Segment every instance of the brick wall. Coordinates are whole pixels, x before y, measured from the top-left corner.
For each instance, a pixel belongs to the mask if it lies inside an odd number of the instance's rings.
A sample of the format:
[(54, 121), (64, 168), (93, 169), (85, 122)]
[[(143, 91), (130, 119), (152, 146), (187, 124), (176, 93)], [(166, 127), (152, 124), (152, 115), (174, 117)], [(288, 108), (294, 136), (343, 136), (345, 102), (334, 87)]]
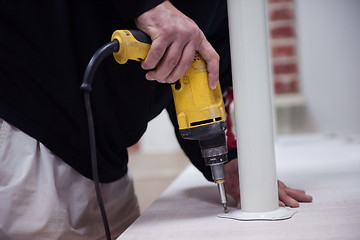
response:
[(273, 69), (274, 89), (277, 94), (288, 93), (295, 93), (299, 91), (299, 79), (296, 41), (294, 0), (268, 0), (269, 18), (270, 41)]

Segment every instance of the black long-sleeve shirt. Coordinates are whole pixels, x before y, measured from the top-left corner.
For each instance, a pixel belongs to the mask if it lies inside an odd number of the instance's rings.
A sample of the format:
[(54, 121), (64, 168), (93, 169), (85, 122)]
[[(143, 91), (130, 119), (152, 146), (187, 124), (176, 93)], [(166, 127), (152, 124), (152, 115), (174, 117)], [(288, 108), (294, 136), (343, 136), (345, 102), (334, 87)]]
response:
[[(92, 178), (91, 169), (87, 121), (82, 92), (80, 88), (84, 71), (92, 55), (100, 46), (109, 41), (113, 31), (119, 29), (135, 29), (133, 18), (162, 2), (163, 0), (120, 1), (112, 0), (71, 0), (65, 1), (35, 0), (5, 0), (0, 2), (0, 117), (44, 144), (48, 148), (85, 177)], [(126, 173), (128, 157), (126, 148), (137, 142), (146, 130), (147, 123), (167, 107), (171, 118), (176, 126), (170, 86), (143, 79), (145, 74), (138, 62), (129, 62), (124, 65), (119, 65), (110, 56), (100, 66), (95, 75), (91, 97), (92, 101), (98, 152), (98, 169), (101, 182), (110, 182), (120, 178)], [(197, 15), (196, 8), (200, 7), (193, 3), (189, 9), (185, 1), (172, 1), (177, 6), (191, 17), (200, 19), (198, 23), (204, 30), (224, 59), (221, 66), (225, 86), (231, 81), (228, 51), (227, 27), (225, 27), (226, 15), (219, 10), (222, 0), (207, 1), (208, 6), (212, 1), (214, 6), (206, 8), (208, 12)], [(197, 143), (180, 140), (182, 146), (192, 162), (210, 179), (209, 169), (205, 167)]]

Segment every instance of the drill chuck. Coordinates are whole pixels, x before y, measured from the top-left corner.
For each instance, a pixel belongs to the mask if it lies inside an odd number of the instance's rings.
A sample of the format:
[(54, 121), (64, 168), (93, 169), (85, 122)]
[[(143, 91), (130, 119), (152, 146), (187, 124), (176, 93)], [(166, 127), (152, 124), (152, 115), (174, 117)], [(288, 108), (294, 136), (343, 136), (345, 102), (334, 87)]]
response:
[(221, 145), (221, 146), (206, 148), (202, 148), (201, 151), (206, 165), (211, 167), (212, 177), (214, 181), (215, 182), (219, 180), (225, 180), (225, 176), (224, 163), (228, 162), (227, 157), (227, 149), (225, 145)]
[(221, 181), (223, 181), (225, 178), (225, 172), (224, 165), (222, 162), (221, 164), (211, 165), (209, 165), (211, 169), (212, 175), (212, 179), (213, 177), (214, 182)]
[(218, 134), (216, 134), (210, 135), (210, 136), (206, 138), (202, 138), (198, 139), (201, 150), (202, 155), (205, 161), (206, 165), (211, 166), (213, 166), (226, 163), (227, 161), (227, 148), (226, 143), (225, 130), (222, 131), (216, 133)]

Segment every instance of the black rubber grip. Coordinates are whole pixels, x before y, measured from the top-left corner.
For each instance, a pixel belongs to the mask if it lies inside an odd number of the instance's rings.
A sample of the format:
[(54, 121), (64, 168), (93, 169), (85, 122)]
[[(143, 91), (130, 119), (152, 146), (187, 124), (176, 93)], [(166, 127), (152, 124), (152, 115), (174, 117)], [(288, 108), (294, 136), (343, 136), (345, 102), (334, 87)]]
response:
[(151, 44), (152, 43), (151, 39), (148, 35), (143, 32), (139, 30), (128, 30), (131, 32), (135, 39), (139, 41), (139, 42)]

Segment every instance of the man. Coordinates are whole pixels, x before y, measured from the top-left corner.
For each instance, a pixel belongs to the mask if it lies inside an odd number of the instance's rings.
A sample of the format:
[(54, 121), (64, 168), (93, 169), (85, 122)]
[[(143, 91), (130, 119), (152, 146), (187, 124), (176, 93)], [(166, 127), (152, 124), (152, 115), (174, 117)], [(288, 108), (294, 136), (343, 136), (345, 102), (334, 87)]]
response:
[[(153, 42), (147, 58), (141, 65), (136, 62), (129, 62), (125, 65), (119, 65), (112, 59), (106, 59), (98, 70), (94, 80), (92, 98), (98, 154), (98, 169), (102, 192), (113, 236), (118, 236), (139, 214), (131, 179), (127, 170), (127, 147), (137, 142), (145, 130), (148, 122), (166, 108), (175, 126), (176, 122), (169, 84), (177, 80), (190, 65), (195, 52), (199, 52), (207, 63), (209, 75), (209, 85), (212, 89), (220, 77), (223, 88), (231, 86), (231, 80), (226, 9), (225, 0), (178, 1), (146, 0), (135, 2), (110, 0), (56, 1), (5, 0), (0, 3), (0, 125), (0, 239), (100, 239), (104, 237), (102, 222), (93, 188), (86, 117), (82, 93), (79, 88), (86, 65), (94, 52), (109, 39), (114, 30), (139, 28), (149, 35)], [(184, 140), (178, 136), (180, 144), (193, 163), (207, 178), (211, 178), (209, 169), (204, 166), (197, 142)], [(282, 203), (296, 208), (298, 201), (311, 201), (311, 197), (301, 191), (288, 188), (279, 182), (279, 196)], [(239, 190), (237, 183), (237, 161), (231, 161), (226, 165), (227, 175), (227, 190), (238, 202)], [(229, 160), (236, 158), (236, 149), (229, 149)]]

